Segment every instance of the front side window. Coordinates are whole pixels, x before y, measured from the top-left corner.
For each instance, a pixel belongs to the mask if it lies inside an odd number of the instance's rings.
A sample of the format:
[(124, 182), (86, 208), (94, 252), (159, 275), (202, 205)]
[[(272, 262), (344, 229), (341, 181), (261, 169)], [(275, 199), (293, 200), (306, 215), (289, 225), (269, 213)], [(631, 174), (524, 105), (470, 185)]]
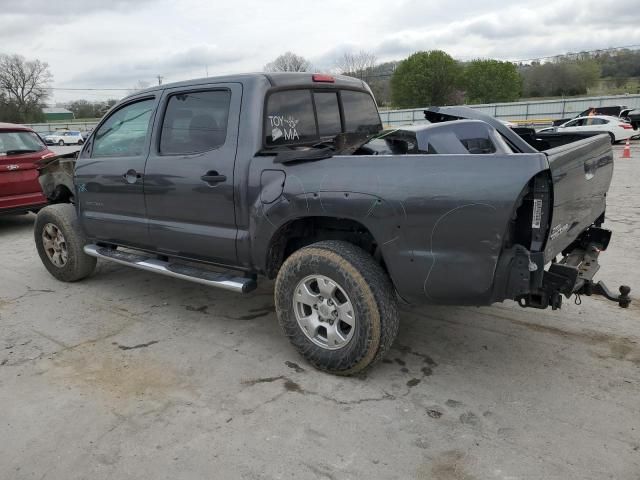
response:
[(100, 127), (96, 132), (93, 139), (92, 157), (113, 157), (136, 156), (142, 155), (150, 124), (151, 115), (154, 107), (155, 99), (147, 99), (126, 106), (114, 112)]
[(382, 130), (382, 124), (373, 98), (368, 93), (346, 90), (342, 90), (341, 95), (345, 120), (345, 127), (347, 132), (353, 132), (371, 134), (376, 134)]
[(310, 90), (290, 90), (273, 93), (269, 96), (265, 120), (266, 145), (271, 146), (308, 143), (314, 142), (318, 138), (312, 100)]
[(163, 122), (160, 143), (160, 153), (165, 155), (198, 153), (215, 149), (224, 144), (226, 137), (231, 95), (229, 90), (208, 91), (173, 94), (169, 99)]

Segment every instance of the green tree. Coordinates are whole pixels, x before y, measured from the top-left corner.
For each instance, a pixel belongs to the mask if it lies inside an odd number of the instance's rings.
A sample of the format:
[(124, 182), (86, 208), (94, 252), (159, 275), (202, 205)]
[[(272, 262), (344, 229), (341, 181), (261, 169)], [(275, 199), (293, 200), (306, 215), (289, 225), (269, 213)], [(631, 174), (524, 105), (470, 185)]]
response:
[(461, 67), (451, 56), (440, 50), (431, 51), (414, 53), (398, 65), (391, 80), (392, 98), (394, 104), (401, 108), (405, 108), (453, 104), (461, 74)]
[(588, 93), (588, 89), (596, 84), (600, 77), (600, 66), (596, 61), (591, 59), (578, 61), (563, 59), (556, 62), (551, 62), (523, 67), (521, 71), (523, 78), (523, 93), (525, 97), (554, 96), (562, 96), (583, 95)]
[(464, 71), (463, 84), (466, 90), (466, 98), (469, 103), (480, 103), (509, 102), (517, 100), (520, 95), (522, 87), (522, 80), (515, 65), (510, 62), (504, 62), (496, 60), (482, 60), (478, 59), (471, 62), (467, 65)]

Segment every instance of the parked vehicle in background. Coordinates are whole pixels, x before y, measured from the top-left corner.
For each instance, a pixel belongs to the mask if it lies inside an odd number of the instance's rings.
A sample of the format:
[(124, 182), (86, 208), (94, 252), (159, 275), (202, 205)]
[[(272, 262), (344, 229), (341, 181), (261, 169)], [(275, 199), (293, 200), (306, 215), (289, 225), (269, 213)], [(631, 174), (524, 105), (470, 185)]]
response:
[(620, 113), (620, 117), (630, 122), (634, 130), (640, 130), (640, 109), (627, 109)]
[(593, 115), (598, 115), (618, 117), (624, 118), (622, 114), (624, 111), (628, 111), (628, 107), (623, 105), (619, 105), (617, 106), (609, 106), (591, 107), (576, 115), (572, 117), (565, 118), (553, 121), (553, 126), (559, 126), (573, 119)]
[(555, 127), (551, 127), (539, 130), (540, 133), (553, 131), (562, 132), (600, 132), (607, 133), (610, 137), (612, 143), (625, 140), (637, 135), (637, 133), (629, 122), (617, 117), (598, 115), (581, 117), (569, 121), (562, 125)]
[(13, 213), (23, 213), (29, 211), (35, 211), (49, 203), (43, 193), (38, 178), (37, 161), (55, 156), (47, 147), (39, 136), (30, 128), (20, 125), (5, 123), (0, 123), (0, 214)]
[(43, 191), (56, 193), (56, 203), (39, 212), (34, 232), (38, 252), (46, 269), (59, 281), (77, 281), (93, 273), (97, 258), (242, 294), (255, 288), (260, 275), (276, 279), (274, 293), (277, 315), (284, 332), (301, 355), (317, 368), (345, 375), (359, 372), (386, 355), (399, 329), (398, 297), (413, 303), (484, 305), (515, 299), (523, 307), (560, 308), (563, 296), (601, 294), (625, 307), (629, 305), (629, 288), (621, 288), (619, 297), (592, 280), (598, 269), (598, 254), (606, 249), (612, 233), (602, 227), (614, 160), (607, 135), (552, 134), (535, 136), (528, 129), (522, 135), (493, 118), (469, 108), (444, 108), (427, 111), (428, 124), (385, 131), (368, 85), (356, 78), (304, 73), (277, 73), (224, 76), (158, 86), (126, 97), (107, 114), (76, 158), (53, 158), (40, 170)]
[(81, 145), (84, 143), (84, 139), (80, 131), (60, 131), (45, 136), (45, 142), (49, 145)]

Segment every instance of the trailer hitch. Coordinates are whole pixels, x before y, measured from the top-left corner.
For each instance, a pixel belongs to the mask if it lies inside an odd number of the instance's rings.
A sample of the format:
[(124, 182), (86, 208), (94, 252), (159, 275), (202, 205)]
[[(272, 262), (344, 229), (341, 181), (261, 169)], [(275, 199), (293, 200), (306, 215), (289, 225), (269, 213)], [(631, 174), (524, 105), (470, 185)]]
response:
[(581, 288), (576, 293), (589, 296), (594, 295), (599, 295), (603, 296), (609, 300), (618, 303), (619, 306), (627, 309), (631, 301), (629, 294), (630, 292), (630, 287), (625, 285), (620, 286), (619, 289), (620, 295), (616, 295), (612, 292), (609, 289), (602, 280), (597, 283), (590, 281), (585, 281)]

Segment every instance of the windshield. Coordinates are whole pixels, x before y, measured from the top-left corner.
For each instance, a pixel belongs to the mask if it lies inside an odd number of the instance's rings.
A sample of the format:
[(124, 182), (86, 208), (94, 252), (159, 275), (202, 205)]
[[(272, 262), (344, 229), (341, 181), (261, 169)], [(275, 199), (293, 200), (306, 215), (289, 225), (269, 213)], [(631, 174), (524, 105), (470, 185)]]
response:
[(37, 152), (45, 149), (45, 146), (35, 132), (23, 131), (4, 131), (0, 133), (0, 156), (12, 155), (16, 154)]

